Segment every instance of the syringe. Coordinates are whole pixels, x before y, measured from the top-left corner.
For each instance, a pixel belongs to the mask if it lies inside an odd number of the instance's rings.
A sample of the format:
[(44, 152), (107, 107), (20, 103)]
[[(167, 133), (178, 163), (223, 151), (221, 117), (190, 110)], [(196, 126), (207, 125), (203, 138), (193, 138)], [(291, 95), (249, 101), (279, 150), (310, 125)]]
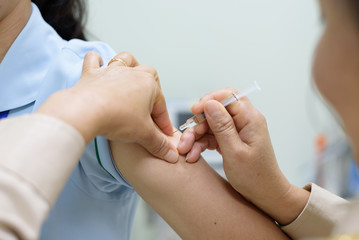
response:
[[(261, 90), (261, 89), (256, 81), (254, 81), (253, 85), (242, 91), (237, 93), (232, 93), (234, 94), (230, 97), (221, 101), (221, 104), (225, 107), (226, 107), (235, 101), (240, 101), (240, 98), (244, 97), (257, 90)], [(191, 127), (193, 127), (202, 122), (205, 121), (206, 118), (204, 113), (200, 113), (202, 114), (195, 115), (187, 120), (186, 123), (182, 124), (179, 128), (179, 130), (183, 131), (188, 128)]]

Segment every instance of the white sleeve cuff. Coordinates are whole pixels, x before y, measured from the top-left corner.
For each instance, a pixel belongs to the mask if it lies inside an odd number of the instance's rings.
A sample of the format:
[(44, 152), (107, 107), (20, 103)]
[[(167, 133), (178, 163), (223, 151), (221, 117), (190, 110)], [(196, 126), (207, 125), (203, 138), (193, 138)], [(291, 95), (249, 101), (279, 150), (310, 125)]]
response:
[(291, 238), (296, 239), (308, 237), (322, 237), (329, 236), (333, 229), (335, 225), (339, 222), (344, 211), (344, 207), (349, 202), (337, 196), (314, 184), (307, 184), (304, 188), (311, 192), (309, 199), (305, 207), (299, 216), (291, 223), (285, 226), (282, 226), (281, 229), (287, 233)]

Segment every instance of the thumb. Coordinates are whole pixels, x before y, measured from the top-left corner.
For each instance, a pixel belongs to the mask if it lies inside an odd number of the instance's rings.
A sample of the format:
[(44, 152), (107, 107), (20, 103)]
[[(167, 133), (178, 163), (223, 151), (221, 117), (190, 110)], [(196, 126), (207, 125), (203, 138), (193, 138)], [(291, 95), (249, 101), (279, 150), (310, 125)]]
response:
[(224, 106), (217, 101), (213, 100), (209, 100), (211, 101), (206, 102), (204, 106), (204, 110), (209, 127), (212, 131), (215, 137), (223, 155), (226, 155), (233, 152), (233, 150), (238, 148), (242, 143), (241, 141), (235, 125), (231, 116), (227, 111)]
[(82, 68), (83, 73), (90, 71), (94, 69), (97, 69), (103, 65), (103, 60), (100, 55), (96, 52), (92, 51), (93, 52), (88, 52), (85, 56), (83, 64), (83, 70)]
[(160, 158), (165, 160), (171, 163), (173, 163), (177, 162), (179, 154), (178, 153), (176, 148), (171, 142), (167, 136), (154, 124), (152, 120), (151, 119), (152, 124), (151, 128), (147, 128), (153, 130), (151, 131), (147, 131), (146, 136), (137, 142), (141, 145), (149, 152), (153, 155)]

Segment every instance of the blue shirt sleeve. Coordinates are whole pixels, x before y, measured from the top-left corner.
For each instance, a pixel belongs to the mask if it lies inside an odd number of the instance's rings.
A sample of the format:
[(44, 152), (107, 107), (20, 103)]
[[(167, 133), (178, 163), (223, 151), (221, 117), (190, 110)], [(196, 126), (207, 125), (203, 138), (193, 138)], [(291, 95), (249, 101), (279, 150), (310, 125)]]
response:
[[(66, 43), (57, 58), (53, 62), (44, 80), (43, 86), (36, 101), (34, 108), (35, 110), (54, 92), (72, 87), (80, 78), (82, 70), (83, 59), (88, 51), (97, 51), (104, 60), (104, 66), (107, 66), (108, 61), (116, 54), (108, 45), (101, 42), (87, 42), (75, 39)], [(122, 193), (124, 187), (133, 190), (129, 183), (124, 179), (114, 163), (107, 139), (102, 137), (98, 137), (88, 145), (83, 156), (81, 157), (79, 167), (84, 171), (83, 177), (87, 177), (87, 181), (91, 182), (93, 186), (90, 187), (77, 177), (74, 179), (81, 182), (77, 185), (89, 194), (99, 196), (99, 191), (106, 193), (111, 193), (111, 198), (116, 197), (116, 192)]]

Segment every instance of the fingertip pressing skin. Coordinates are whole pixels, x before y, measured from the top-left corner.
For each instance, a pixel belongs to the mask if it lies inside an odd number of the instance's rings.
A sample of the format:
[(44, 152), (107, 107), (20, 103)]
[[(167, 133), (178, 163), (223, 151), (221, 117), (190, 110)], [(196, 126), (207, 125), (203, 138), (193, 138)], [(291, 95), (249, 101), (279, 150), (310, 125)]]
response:
[[(137, 141), (137, 143), (143, 146), (147, 151), (153, 155), (170, 163), (177, 163), (179, 154), (177, 150), (177, 144), (173, 140), (171, 141), (173, 137), (166, 135), (150, 118), (149, 122), (150, 122), (149, 126), (143, 128), (146, 133), (146, 137), (140, 137)], [(173, 131), (172, 132), (173, 135)]]
[(188, 153), (191, 149), (195, 140), (195, 138), (193, 134), (191, 133), (192, 129), (186, 129), (181, 136), (179, 142), (177, 146), (179, 153), (184, 154)]
[(205, 133), (207, 133), (209, 129), (207, 121), (204, 121), (199, 124), (193, 127), (189, 128), (186, 129), (183, 133), (181, 137), (180, 142), (178, 146), (178, 150), (181, 154), (185, 154), (189, 152), (192, 148), (195, 141), (202, 137)]
[[(200, 147), (191, 150), (191, 149), (188, 150), (183, 153), (180, 151), (178, 151), (178, 161), (177, 161), (173, 163), (180, 162), (195, 163), (200, 157), (201, 152), (201, 147), (199, 146)], [(170, 136), (168, 137), (171, 143), (178, 148), (181, 146), (179, 144), (183, 141), (182, 138), (182, 137), (185, 133), (185, 132), (181, 134), (181, 132), (177, 131), (173, 133), (173, 136)], [(192, 144), (187, 146), (192, 147), (194, 141), (194, 137), (192, 140), (193, 135), (191, 134), (187, 134), (187, 136), (191, 139), (187, 139), (188, 140), (192, 142)], [(188, 152), (190, 152), (186, 155), (184, 155)], [(185, 136), (185, 141), (186, 141), (186, 137)]]
[(170, 143), (171, 144), (170, 149), (165, 156), (164, 159), (171, 163), (176, 163), (178, 161), (179, 157), (179, 152), (177, 150), (177, 143), (178, 141), (172, 136), (168, 136)]
[[(198, 142), (193, 140), (193, 141), (190, 146), (191, 148), (187, 151), (188, 153), (186, 155), (186, 162), (192, 163), (197, 161), (199, 158), (202, 152), (202, 149), (200, 143), (199, 145), (199, 140)], [(193, 138), (194, 140), (194, 137)]]
[(201, 154), (202, 151), (201, 150), (200, 146), (196, 145), (194, 145), (191, 151), (187, 154), (185, 159), (187, 163), (192, 163), (196, 162), (199, 158)]
[[(178, 130), (174, 128), (174, 130), (172, 136), (168, 136), (168, 138), (173, 146), (178, 149), (179, 141), (180, 143), (181, 135), (182, 135), (180, 131), (175, 131)], [(177, 161), (173, 163), (176, 163), (180, 161), (183, 161), (184, 159), (183, 155), (178, 151), (177, 157)]]
[(192, 148), (188, 154), (187, 153), (186, 160), (187, 162), (192, 163), (196, 162), (201, 157), (201, 153), (205, 151), (206, 149), (213, 150), (217, 149), (218, 145), (216, 140), (214, 136), (212, 135), (208, 135), (209, 134), (206, 135), (194, 143)]

